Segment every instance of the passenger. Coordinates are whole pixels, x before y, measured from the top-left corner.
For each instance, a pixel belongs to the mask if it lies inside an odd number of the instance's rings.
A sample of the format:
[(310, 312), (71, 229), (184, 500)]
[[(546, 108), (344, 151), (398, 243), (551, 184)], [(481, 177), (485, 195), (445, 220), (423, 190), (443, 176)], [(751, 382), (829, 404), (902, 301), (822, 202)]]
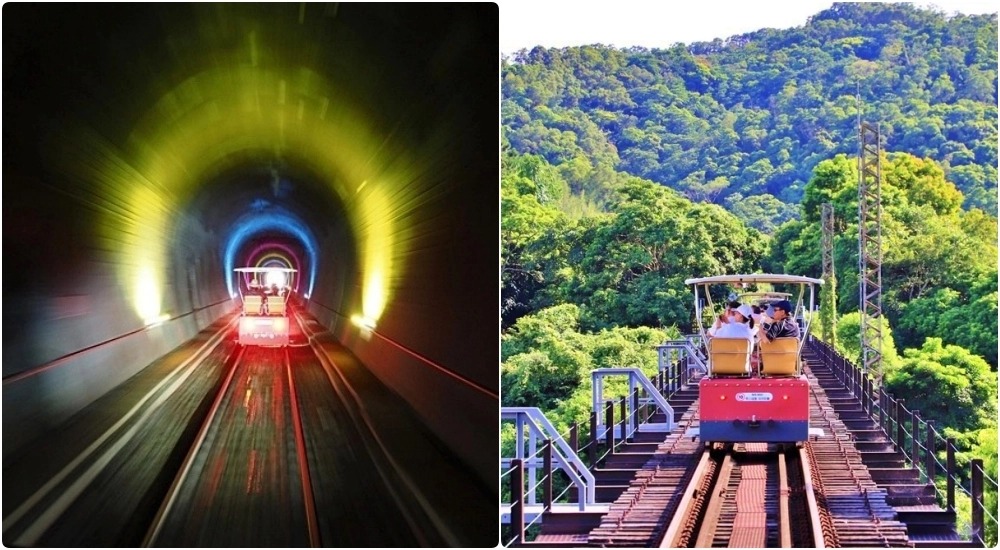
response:
[(778, 338), (799, 337), (800, 333), (798, 325), (789, 315), (792, 309), (790, 302), (786, 300), (782, 300), (772, 304), (768, 311), (770, 319), (761, 324), (764, 330), (762, 335), (769, 343)]
[(269, 315), (268, 296), (267, 287), (263, 286), (256, 278), (251, 283), (251, 293), (261, 297), (261, 304), (260, 315)]
[(747, 305), (741, 305), (730, 313), (729, 322), (722, 325), (715, 333), (715, 337), (722, 338), (745, 338), (753, 342), (753, 333), (752, 329), (754, 325), (752, 317), (752, 309)]
[(732, 301), (727, 304), (726, 308), (717, 318), (712, 327), (707, 331), (708, 335), (714, 337), (719, 329), (724, 325), (729, 323), (732, 312), (739, 308), (741, 304), (735, 301)]

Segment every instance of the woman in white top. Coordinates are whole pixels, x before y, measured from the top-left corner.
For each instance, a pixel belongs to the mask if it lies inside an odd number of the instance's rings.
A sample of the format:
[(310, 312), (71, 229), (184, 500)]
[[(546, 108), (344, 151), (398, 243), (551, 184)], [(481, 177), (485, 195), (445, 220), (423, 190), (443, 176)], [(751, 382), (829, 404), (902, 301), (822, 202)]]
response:
[(731, 312), (729, 316), (728, 322), (722, 324), (715, 332), (714, 337), (721, 338), (746, 338), (753, 343), (754, 337), (752, 327), (753, 323), (751, 318), (752, 310), (749, 305), (743, 304)]

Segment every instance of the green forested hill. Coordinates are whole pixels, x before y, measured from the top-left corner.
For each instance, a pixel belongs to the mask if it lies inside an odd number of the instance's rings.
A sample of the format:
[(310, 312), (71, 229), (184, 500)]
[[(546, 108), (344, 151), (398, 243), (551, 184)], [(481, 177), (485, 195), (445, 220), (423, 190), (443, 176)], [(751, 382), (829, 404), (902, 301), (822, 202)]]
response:
[[(797, 29), (772, 30), (663, 50), (619, 49), (597, 46), (522, 51), (502, 64), (503, 148), (501, 178), (501, 403), (506, 406), (540, 406), (562, 434), (591, 410), (590, 371), (596, 367), (635, 366), (654, 373), (657, 359), (651, 344), (694, 330), (687, 277), (758, 271), (822, 276), (820, 205), (832, 202), (835, 216), (833, 246), (836, 273), (823, 287), (820, 318), (836, 333), (836, 348), (855, 363), (859, 360), (857, 96), (860, 91), (865, 122), (880, 123), (886, 152), (882, 155), (882, 380), (888, 393), (902, 397), (956, 443), (959, 465), (981, 457), (992, 480), (996, 478), (997, 404), (997, 16), (949, 16), (903, 4), (835, 4)], [(996, 511), (996, 485), (987, 484), (987, 508)], [(987, 521), (986, 545), (996, 544), (996, 523)], [(513, 446), (513, 426), (501, 434), (507, 447)], [(959, 503), (959, 518), (968, 518), (968, 500)]]
[(504, 143), (515, 153), (540, 155), (557, 168), (572, 190), (602, 209), (613, 196), (606, 175), (617, 170), (674, 188), (694, 201), (719, 203), (757, 229), (770, 233), (782, 222), (799, 216), (798, 204), (817, 164), (840, 153), (855, 154), (857, 147), (857, 97), (860, 91), (864, 120), (881, 124), (885, 149), (933, 159), (964, 195), (963, 207), (996, 212), (997, 156), (997, 16), (953, 16), (904, 4), (838, 4), (813, 16), (804, 27), (779, 30), (767, 29), (723, 40), (651, 50), (591, 46), (523, 51), (504, 61), (502, 79)]

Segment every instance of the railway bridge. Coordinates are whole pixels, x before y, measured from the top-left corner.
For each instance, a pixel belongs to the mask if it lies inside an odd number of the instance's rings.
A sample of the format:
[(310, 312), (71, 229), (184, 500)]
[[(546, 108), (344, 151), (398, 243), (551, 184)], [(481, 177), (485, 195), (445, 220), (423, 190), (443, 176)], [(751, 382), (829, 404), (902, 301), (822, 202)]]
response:
[[(503, 419), (515, 426), (515, 450), (500, 459), (502, 543), (506, 546), (551, 547), (928, 547), (983, 547), (984, 522), (997, 520), (983, 505), (983, 483), (997, 484), (983, 473), (981, 460), (971, 463), (971, 484), (963, 485), (956, 475), (954, 443), (897, 397), (875, 388), (861, 370), (818, 339), (810, 336), (803, 350), (804, 372), (810, 383), (810, 425), (823, 431), (799, 446), (756, 443), (705, 446), (689, 434), (698, 427), (699, 383), (706, 363), (696, 336), (659, 345), (659, 370), (650, 381), (637, 369), (601, 369), (593, 374), (593, 412), (559, 434), (536, 408), (503, 408)], [(964, 493), (972, 502), (971, 526), (966, 530), (956, 524), (956, 494)], [(619, 384), (618, 395), (605, 395), (605, 380), (615, 371), (629, 382)], [(945, 484), (933, 482), (943, 472)]]

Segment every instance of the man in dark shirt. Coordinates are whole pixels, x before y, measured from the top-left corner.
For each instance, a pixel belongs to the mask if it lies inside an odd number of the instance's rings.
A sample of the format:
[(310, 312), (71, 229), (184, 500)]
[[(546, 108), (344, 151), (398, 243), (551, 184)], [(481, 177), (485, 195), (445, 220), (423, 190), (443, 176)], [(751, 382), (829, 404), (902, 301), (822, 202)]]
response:
[(798, 324), (789, 315), (793, 309), (789, 301), (781, 300), (771, 305), (774, 313), (773, 322), (763, 324), (764, 331), (763, 336), (769, 343), (778, 338), (796, 337), (800, 336)]

